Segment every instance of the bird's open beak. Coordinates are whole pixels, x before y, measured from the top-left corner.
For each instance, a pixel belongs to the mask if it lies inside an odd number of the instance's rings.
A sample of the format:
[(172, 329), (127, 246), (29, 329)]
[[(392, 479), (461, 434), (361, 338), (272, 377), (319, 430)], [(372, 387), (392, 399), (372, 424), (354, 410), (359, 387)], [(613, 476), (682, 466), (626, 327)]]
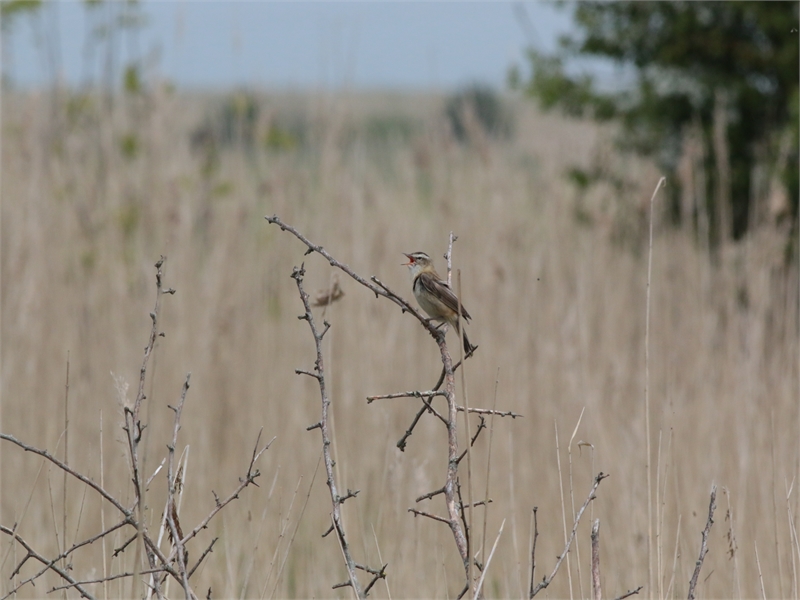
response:
[(413, 258), (408, 254), (403, 253), (403, 255), (407, 257), (409, 259), (407, 263), (402, 263), (403, 266), (407, 266), (413, 264), (414, 262)]

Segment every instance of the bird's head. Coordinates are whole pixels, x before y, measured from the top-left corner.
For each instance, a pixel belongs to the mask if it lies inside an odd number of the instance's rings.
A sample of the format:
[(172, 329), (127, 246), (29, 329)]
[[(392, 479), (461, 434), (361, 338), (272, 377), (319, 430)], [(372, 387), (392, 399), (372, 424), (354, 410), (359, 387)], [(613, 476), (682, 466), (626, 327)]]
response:
[(421, 272), (433, 269), (431, 257), (423, 252), (416, 252), (409, 254), (403, 254), (408, 258), (408, 262), (403, 264), (409, 267), (412, 277), (414, 277)]

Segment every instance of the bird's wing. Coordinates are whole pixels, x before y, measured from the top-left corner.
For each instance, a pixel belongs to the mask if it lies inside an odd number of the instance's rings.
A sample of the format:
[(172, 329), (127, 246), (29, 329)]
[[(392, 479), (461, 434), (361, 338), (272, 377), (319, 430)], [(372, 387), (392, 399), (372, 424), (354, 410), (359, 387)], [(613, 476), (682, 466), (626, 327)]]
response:
[[(432, 294), (441, 300), (443, 304), (455, 312), (458, 312), (458, 299), (446, 282), (442, 281), (435, 277), (427, 273), (421, 273), (418, 278), (421, 285)], [(462, 303), (461, 308), (461, 314), (462, 318), (468, 321), (471, 317)]]

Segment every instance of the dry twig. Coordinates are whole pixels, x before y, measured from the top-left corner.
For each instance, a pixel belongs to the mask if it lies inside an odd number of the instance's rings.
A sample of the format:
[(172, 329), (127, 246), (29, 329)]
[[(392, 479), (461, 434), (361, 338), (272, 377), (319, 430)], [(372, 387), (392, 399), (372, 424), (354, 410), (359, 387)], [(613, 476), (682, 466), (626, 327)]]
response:
[(601, 600), (602, 596), (600, 574), (599, 543), (599, 519), (595, 519), (591, 532), (591, 567), (592, 589), (592, 596), (594, 600)]
[[(470, 575), (470, 565), (469, 534), (463, 513), (463, 502), (457, 501), (458, 485), (458, 468), (460, 460), (456, 417), (459, 411), (515, 417), (520, 416), (515, 413), (483, 409), (467, 409), (456, 404), (454, 373), (456, 369), (446, 344), (444, 330), (436, 326), (374, 275), (368, 280), (355, 273), (349, 266), (338, 261), (321, 246), (314, 244), (296, 229), (276, 216), (267, 216), (265, 220), (291, 233), (307, 247), (306, 254), (317, 253), (323, 256), (331, 266), (338, 268), (379, 297), (386, 298), (416, 318), (434, 339), (439, 347), (443, 367), (440, 379), (430, 392), (406, 392), (368, 398), (368, 403), (380, 398), (418, 397), (424, 404), (397, 445), (403, 451), (406, 441), (424, 412), (429, 411), (441, 419), (447, 428), (448, 451), (447, 472), (444, 486), (429, 497), (444, 493), (447, 512), (446, 518), (413, 509), (409, 512), (446, 523), (450, 528), (464, 568), (467, 582), (462, 595), (473, 585)], [(314, 372), (297, 371), (315, 378), (319, 382), (323, 398), (323, 415), (326, 410), (327, 397), (324, 390), (324, 380), (322, 372), (321, 340), (328, 328), (319, 333), (314, 325), (307, 296), (301, 286), (303, 267), (295, 270), (292, 276), (296, 279), (307, 312), (299, 318), (306, 320), (311, 324), (317, 348), (317, 359)], [(447, 413), (442, 415), (433, 409), (431, 402), (434, 395), (443, 395), (447, 403)], [(340, 539), (350, 574), (350, 582), (356, 582), (351, 563), (352, 559), (348, 557), (342, 531)], [(323, 440), (327, 439), (327, 424), (325, 418), (309, 428), (320, 428), (323, 432)], [(451, 247), (454, 239), (452, 235), (448, 252), (448, 279), (451, 272)], [(334, 509), (338, 508), (339, 498), (331, 487)], [(329, 487), (332, 483), (332, 474), (329, 474)], [(336, 517), (333, 524), (338, 527)], [(323, 446), (327, 451), (328, 442)]]
[(317, 380), (321, 398), (321, 416), (318, 427), (321, 431), (323, 448), (323, 456), (332, 505), (332, 528), (336, 533), (343, 555), (349, 578), (347, 582), (334, 585), (334, 588), (350, 585), (358, 598), (365, 598), (366, 594), (362, 589), (356, 573), (356, 564), (352, 557), (345, 533), (341, 515), (341, 506), (346, 499), (356, 495), (348, 490), (348, 494), (343, 497), (339, 495), (333, 468), (334, 464), (330, 449), (331, 443), (329, 420), (330, 399), (327, 392), (322, 349), (322, 341), (330, 326), (328, 322), (324, 322), (324, 329), (320, 332), (312, 314), (309, 298), (303, 287), (303, 279), (305, 274), (304, 265), (299, 268), (295, 267), (291, 276), (295, 281), (305, 310), (304, 314), (298, 317), (308, 323), (314, 338), (316, 353), (316, 359), (314, 365), (314, 372), (296, 371), (310, 376)]
[[(529, 594), (529, 598), (533, 598), (539, 591), (545, 588), (550, 584), (560, 568), (562, 562), (569, 552), (572, 543), (575, 537), (578, 526), (582, 516), (589, 503), (596, 498), (595, 493), (601, 481), (610, 475), (600, 472), (595, 478), (592, 488), (584, 503), (576, 515), (573, 528), (571, 533), (562, 552), (559, 556), (555, 566), (550, 575), (543, 578), (543, 580), (532, 589)], [(534, 558), (532, 555), (532, 564), (534, 564)]]
[(630, 590), (628, 591), (624, 594), (615, 598), (615, 600), (625, 600), (625, 599), (634, 595), (638, 595), (638, 593), (644, 588), (641, 585), (634, 589), (635, 590)]
[[(139, 419), (141, 404), (146, 397), (144, 391), (149, 360), (154, 350), (156, 339), (164, 334), (158, 332), (158, 317), (161, 295), (174, 293), (173, 289), (162, 289), (162, 267), (165, 260), (163, 256), (156, 264), (157, 299), (154, 309), (150, 314), (152, 326), (140, 372), (139, 390), (133, 404), (124, 408), (124, 424), (128, 453), (128, 465), (134, 490), (134, 499), (130, 509), (102, 486), (60, 460), (46, 450), (29, 445), (6, 433), (0, 433), (0, 440), (8, 441), (25, 451), (39, 455), (85, 485), (85, 489), (92, 489), (122, 514), (122, 520), (61, 552), (51, 560), (37, 552), (13, 529), (0, 525), (0, 532), (10, 536), (26, 550), (27, 554), (16, 566), (11, 576), (16, 576), (31, 557), (43, 564), (42, 568), (16, 585), (3, 598), (14, 595), (28, 583), (35, 585), (36, 580), (49, 571), (56, 573), (64, 582), (50, 591), (74, 588), (84, 598), (94, 598), (86, 586), (129, 577), (136, 578), (145, 574), (151, 575), (150, 583), (144, 583), (149, 594), (164, 598), (161, 588), (167, 577), (171, 577), (181, 584), (187, 598), (197, 598), (189, 584), (189, 579), (212, 549), (216, 539), (211, 542), (191, 569), (187, 568), (186, 543), (204, 529), (215, 515), (238, 496), (244, 488), (254, 483), (260, 472), (253, 467), (256, 461), (272, 442), (259, 450), (260, 433), (245, 475), (234, 492), (222, 501), (214, 494), (216, 507), (187, 535), (183, 534), (178, 518), (174, 497), (179, 486), (180, 474), (175, 473), (174, 454), (183, 406), (189, 386), (189, 377), (186, 378), (175, 414), (172, 440), (169, 449), (168, 484), (168, 502), (165, 516), (173, 543), (173, 550), (167, 557), (151, 538), (145, 525), (144, 493), (161, 466), (144, 482), (138, 452), (146, 424)], [(134, 571), (108, 575), (80, 582), (57, 564), (81, 548), (88, 546), (125, 527), (132, 527), (136, 532), (112, 552), (112, 556), (117, 556), (137, 540), (150, 567), (140, 570), (137, 556)]]
[(707, 543), (711, 527), (713, 523), (713, 516), (716, 506), (715, 502), (716, 496), (716, 485), (713, 485), (711, 491), (707, 522), (702, 534), (702, 538), (700, 551), (691, 580), (689, 584), (688, 599), (693, 600), (695, 597), (695, 590), (698, 580), (699, 575), (705, 556), (708, 551)]

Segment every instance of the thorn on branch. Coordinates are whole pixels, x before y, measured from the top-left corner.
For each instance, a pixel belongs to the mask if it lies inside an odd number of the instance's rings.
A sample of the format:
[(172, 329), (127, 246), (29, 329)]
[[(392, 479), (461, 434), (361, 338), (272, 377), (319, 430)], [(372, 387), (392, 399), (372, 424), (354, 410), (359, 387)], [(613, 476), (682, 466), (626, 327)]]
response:
[(324, 538), (328, 536), (334, 530), (334, 526), (332, 523), (329, 528), (323, 533), (321, 537)]
[(637, 589), (631, 590), (630, 590), (624, 594), (616, 598), (615, 600), (623, 600), (629, 597), (634, 595), (638, 595), (641, 590), (645, 587), (641, 585), (636, 588)]
[(137, 534), (128, 539), (123, 545), (113, 551), (112, 557), (117, 557), (120, 553), (124, 552), (127, 547), (137, 538), (138, 534)]
[(339, 503), (342, 504), (347, 500), (350, 498), (355, 498), (361, 490), (357, 490), (353, 491), (348, 488), (347, 490), (347, 494), (339, 499)]
[(187, 578), (191, 578), (191, 577), (201, 564), (207, 555), (212, 552), (213, 547), (216, 542), (220, 538), (216, 537), (212, 539), (210, 545), (206, 549), (201, 555), (194, 567), (187, 573)]
[(374, 576), (372, 580), (367, 586), (364, 591), (364, 595), (367, 596), (369, 592), (376, 582), (380, 579), (386, 579), (386, 573), (385, 571), (388, 566), (388, 562), (381, 567), (379, 572), (363, 567), (358, 566), (369, 572), (373, 574)]
[(423, 495), (414, 500), (418, 503), (422, 501), (422, 500), (431, 499), (436, 496), (445, 492), (445, 487), (441, 487), (441, 488)]
[(301, 266), (299, 268), (295, 266), (293, 268), (292, 273), (290, 277), (298, 281), (302, 280), (305, 274), (304, 263), (301, 263)]
[(304, 370), (300, 369), (296, 369), (295, 372), (297, 374), (303, 374), (314, 378), (318, 380), (320, 379), (320, 375)]
[(422, 516), (427, 517), (433, 520), (441, 522), (450, 526), (451, 522), (447, 519), (440, 516), (411, 508), (407, 510), (416, 516)]
[(307, 431), (311, 431), (322, 427), (322, 423), (320, 422), (318, 422), (314, 424), (307, 427), (306, 430)]

